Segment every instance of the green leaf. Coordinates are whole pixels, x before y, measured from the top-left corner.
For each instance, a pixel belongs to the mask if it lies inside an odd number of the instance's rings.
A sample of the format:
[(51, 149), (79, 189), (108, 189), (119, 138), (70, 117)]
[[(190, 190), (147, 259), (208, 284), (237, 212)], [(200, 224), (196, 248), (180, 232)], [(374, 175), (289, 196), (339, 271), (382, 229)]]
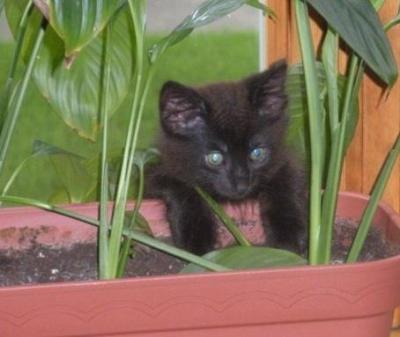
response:
[(334, 132), (338, 126), (339, 122), (339, 111), (340, 105), (338, 101), (339, 100), (338, 87), (338, 58), (339, 42), (338, 35), (332, 29), (328, 28), (322, 46), (322, 50), (321, 57), (324, 68), (326, 75), (327, 94), (328, 94), (327, 100), (328, 100), (327, 108), (329, 120), (329, 128), (331, 139)]
[(65, 53), (66, 57), (70, 57), (74, 54), (78, 53), (81, 49), (92, 41), (104, 28), (110, 19), (115, 13), (127, 0), (67, 0), (36, 0), (35, 2), (46, 17), (52, 27), (62, 39), (65, 44)]
[(148, 148), (150, 149), (142, 150), (137, 150), (135, 153), (133, 160), (133, 164), (137, 166), (139, 169), (143, 169), (147, 164), (156, 163), (158, 159), (159, 161), (160, 152), (155, 148)]
[[(75, 130), (80, 135), (91, 140), (95, 140), (99, 126), (98, 108), (100, 103), (101, 70), (104, 42), (103, 36), (98, 36), (85, 48), (81, 52), (70, 68), (65, 67), (64, 58), (65, 51), (63, 42), (51, 27), (47, 27), (44, 42), (34, 69), (34, 79), (43, 95), (68, 126)], [(113, 24), (112, 39), (110, 49), (110, 87), (108, 91), (107, 106), (107, 116), (110, 118), (128, 94), (133, 76), (134, 58), (132, 51), (134, 47), (133, 31), (129, 14), (126, 9), (118, 13)], [(6, 0), (7, 17), (12, 31), (15, 35), (18, 22), (27, 1), (18, 1)], [(26, 40), (23, 50), (24, 59), (27, 59), (32, 47), (33, 33), (41, 21), (41, 15), (36, 8), (28, 24)]]
[(194, 29), (204, 26), (230, 14), (246, 4), (256, 8), (261, 9), (265, 12), (272, 13), (270, 9), (258, 1), (252, 0), (206, 0), (189, 15), (166, 37), (151, 47), (149, 51), (150, 60), (152, 63), (170, 47), (179, 42), (189, 35)]
[(375, 10), (370, 1), (360, 0), (337, 0), (333, 1), (313, 0), (306, 0), (329, 24), (340, 36), (376, 74), (380, 78), (389, 85), (393, 85), (397, 78), (397, 66), (390, 43), (385, 33)]
[[(203, 256), (203, 258), (228, 268), (235, 269), (246, 269), (267, 268), (287, 266), (295, 266), (307, 264), (307, 261), (301, 257), (288, 251), (264, 247), (250, 247), (236, 246), (210, 252)], [(190, 264), (181, 270), (184, 273), (194, 273), (207, 271), (206, 269), (194, 264)]]
[(135, 221), (134, 222), (133, 227), (131, 221), (133, 215), (133, 211), (127, 211), (124, 220), (124, 228), (131, 228), (138, 231), (142, 232), (148, 235), (152, 235), (152, 231), (150, 225), (144, 216), (139, 212), (137, 212)]
[(253, 0), (247, 0), (246, 3), (248, 5), (257, 9), (259, 9), (264, 13), (262, 14), (267, 15), (273, 18), (276, 18), (276, 14), (275, 13), (271, 8), (267, 7), (263, 1)]
[[(288, 75), (286, 87), (287, 93), (289, 97), (289, 104), (288, 111), (290, 118), (289, 129), (287, 135), (287, 141), (290, 147), (294, 149), (298, 154), (299, 157), (308, 159), (310, 155), (309, 150), (309, 141), (307, 137), (308, 133), (307, 111), (308, 112), (303, 65), (300, 63), (291, 66), (288, 71)], [(324, 69), (322, 63), (317, 63), (317, 73), (320, 90), (320, 99), (322, 104), (326, 98), (326, 82)]]
[(385, 1), (386, 0), (370, 0), (372, 4), (375, 9), (375, 10), (379, 10), (383, 5)]
[(1, 15), (4, 8), (4, 6), (5, 0), (0, 0), (0, 15)]
[(386, 22), (384, 29), (385, 27), (385, 31), (389, 31), (390, 30), (400, 23), (400, 11), (396, 16), (387, 23)]
[[(296, 151), (297, 155), (301, 158), (305, 158), (305, 162), (308, 163), (309, 153), (308, 139), (307, 104), (305, 87), (303, 75), (304, 71), (301, 64), (295, 64), (290, 67), (288, 72), (287, 91), (289, 98), (289, 111), (290, 120), (289, 129), (287, 135), (287, 141), (290, 147)], [(348, 127), (346, 131), (345, 143), (346, 147), (350, 144), (357, 126), (359, 114), (359, 108), (358, 95), (352, 100), (351, 111), (348, 117)], [(328, 106), (327, 86), (324, 68), (321, 63), (317, 63), (317, 72), (320, 90), (320, 96), (321, 102), (324, 106)], [(340, 74), (337, 81), (338, 83), (338, 101), (340, 107), (343, 103), (345, 88), (346, 78)], [(327, 152), (332, 145), (329, 135), (326, 131), (324, 126), (323, 130), (325, 130), (321, 136), (324, 150), (326, 154), (326, 160), (330, 160)], [(321, 120), (325, 120), (327, 109), (323, 109), (324, 113)], [(324, 125), (327, 123), (323, 122)]]
[[(345, 135), (344, 146), (345, 152), (353, 139), (357, 126), (360, 112), (359, 111), (359, 86), (362, 79), (362, 75), (359, 81), (361, 81), (357, 85), (355, 92), (351, 100), (350, 111), (348, 115), (348, 120)], [(345, 87), (346, 78), (340, 75), (338, 78), (339, 98), (339, 104), (343, 106), (345, 95), (346, 85)]]
[[(70, 203), (76, 203), (86, 201), (87, 196), (96, 184), (91, 174), (87, 170), (85, 163), (85, 158), (76, 154), (39, 140), (36, 140), (33, 145), (33, 150), (32, 154), (36, 157), (41, 156), (49, 159), (55, 171), (60, 182), (63, 186), (63, 190), (68, 194)], [(61, 193), (57, 193), (58, 198)]]

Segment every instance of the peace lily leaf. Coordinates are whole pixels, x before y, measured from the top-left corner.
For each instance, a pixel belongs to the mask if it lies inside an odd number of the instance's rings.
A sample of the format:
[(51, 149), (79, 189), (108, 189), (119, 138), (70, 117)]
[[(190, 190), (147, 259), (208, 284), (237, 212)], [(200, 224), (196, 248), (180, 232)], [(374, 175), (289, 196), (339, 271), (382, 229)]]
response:
[(350, 1), (346, 0), (325, 1), (317, 0), (305, 0), (319, 13), (340, 36), (366, 63), (376, 74), (380, 78), (386, 83), (391, 86), (397, 80), (397, 68), (392, 49), (384, 30), (375, 10), (370, 1), (360, 0), (354, 0)]
[[(309, 154), (306, 150), (310, 147), (307, 144), (308, 140), (305, 136), (309, 133), (306, 130), (308, 124), (307, 119), (307, 99), (305, 87), (304, 72), (302, 64), (296, 64), (289, 68), (286, 88), (289, 98), (289, 105), (288, 109), (290, 120), (289, 129), (287, 135), (287, 141), (290, 147), (296, 150), (300, 155), (300, 157), (308, 158)], [(322, 63), (317, 62), (317, 72), (321, 95), (320, 98), (323, 103), (326, 98), (326, 85), (325, 74)]]
[(0, 0), (0, 14), (1, 16), (4, 6), (4, 4), (5, 0)]
[(2, 192), (3, 195), (7, 194), (8, 190), (12, 187), (18, 176), (26, 169), (28, 164), (43, 158), (50, 160), (51, 165), (58, 177), (62, 187), (55, 190), (48, 200), (59, 204), (61, 203), (82, 202), (87, 201), (90, 193), (96, 185), (96, 182), (86, 169), (85, 164), (86, 159), (76, 154), (39, 140), (35, 140), (32, 149), (32, 153), (22, 161), (15, 170), (7, 182)]
[[(358, 90), (356, 90), (355, 97), (352, 98), (352, 102), (348, 116), (348, 120), (345, 135), (345, 149), (347, 149), (351, 142), (354, 136), (357, 126), (359, 118), (359, 109)], [(346, 87), (346, 78), (341, 75), (338, 78), (338, 87), (339, 105), (342, 106), (345, 95)]]
[(132, 2), (129, 1), (129, 6), (132, 7), (132, 12), (135, 13), (135, 17), (138, 21), (137, 28), (138, 26), (141, 34), (142, 35), (144, 35), (145, 30), (146, 26), (146, 22), (147, 18), (146, 19), (147, 0), (136, 0)]
[[(53, 166), (58, 178), (63, 186), (63, 190), (68, 194), (69, 202), (74, 203), (86, 201), (87, 196), (96, 184), (96, 183), (91, 174), (87, 170), (85, 166), (85, 158), (76, 154), (42, 141), (36, 140), (33, 145), (33, 155), (46, 157), (49, 159)], [(60, 193), (57, 193), (58, 198)]]
[(114, 14), (126, 1), (126, 0), (70, 0), (35, 0), (35, 3), (47, 19), (52, 27), (62, 39), (65, 44), (65, 53), (66, 57), (70, 57), (78, 52), (100, 33)]
[(259, 9), (264, 13), (262, 14), (267, 15), (273, 18), (276, 18), (276, 15), (274, 11), (270, 8), (265, 5), (264, 1), (252, 0), (247, 0), (246, 3), (248, 5), (257, 9)]
[[(84, 48), (68, 70), (64, 65), (64, 43), (52, 28), (48, 27), (46, 31), (44, 42), (34, 69), (34, 79), (41, 92), (68, 126), (75, 130), (80, 135), (91, 140), (95, 140), (99, 126), (98, 110), (100, 97), (101, 65), (104, 43), (104, 37), (100, 35)], [(110, 87), (107, 93), (108, 97), (106, 110), (109, 117), (115, 112), (127, 95), (133, 75), (134, 61), (134, 53), (132, 53), (134, 46), (133, 30), (128, 12), (126, 8), (118, 13), (113, 24), (110, 51), (110, 66), (111, 72)], [(18, 1), (6, 0), (6, 8), (7, 16), (12, 32), (16, 33), (17, 25), (27, 1)], [(29, 22), (26, 37), (27, 42), (23, 48), (24, 60), (29, 54), (32, 47), (33, 34), (36, 26), (41, 24), (42, 16), (36, 8)]]
[[(296, 150), (300, 157), (305, 158), (309, 158), (308, 148), (306, 135), (309, 133), (305, 131), (308, 129), (307, 114), (307, 105), (305, 87), (304, 81), (303, 68), (301, 64), (297, 64), (290, 67), (288, 74), (287, 86), (287, 90), (289, 97), (289, 110), (290, 122), (287, 137), (287, 141), (290, 147)], [(348, 116), (349, 120), (345, 138), (346, 147), (350, 144), (357, 126), (359, 114), (359, 103), (357, 98), (354, 99)], [(321, 95), (320, 98), (322, 102), (323, 106), (327, 106), (326, 84), (326, 80), (322, 63), (317, 63), (317, 69)], [(339, 76), (338, 81), (338, 95), (339, 105), (341, 106), (344, 98), (346, 78), (343, 76)], [(322, 148), (326, 148), (329, 143), (328, 134), (325, 130), (321, 140), (324, 144)], [(323, 116), (322, 120), (325, 120), (326, 116)], [(326, 108), (323, 113), (326, 114)]]
[[(143, 215), (139, 212), (134, 216), (136, 217), (135, 222), (132, 229), (140, 231), (145, 233), (149, 235), (152, 235), (152, 231), (150, 225)], [(128, 228), (130, 228), (131, 223), (131, 219), (133, 215), (133, 211), (127, 211), (126, 214), (124, 221), (124, 226)]]
[(155, 148), (148, 148), (150, 149), (142, 150), (137, 150), (135, 153), (133, 160), (134, 165), (141, 169), (143, 169), (147, 164), (156, 162), (157, 161), (160, 155), (159, 151)]
[[(267, 268), (287, 266), (295, 266), (307, 264), (307, 261), (301, 257), (288, 251), (264, 247), (250, 247), (236, 246), (211, 252), (203, 256), (203, 258), (228, 268), (235, 269), (244, 269)], [(189, 264), (181, 270), (184, 273), (193, 273), (206, 271), (207, 270), (195, 264)]]
[(385, 25), (385, 31), (389, 31), (390, 30), (400, 23), (400, 11), (396, 16), (387, 23)]
[(235, 11), (244, 5), (248, 5), (262, 10), (266, 13), (273, 13), (271, 9), (270, 9), (258, 1), (252, 0), (208, 0), (204, 2), (188, 16), (166, 37), (151, 47), (149, 51), (150, 61), (153, 62), (170, 47), (179, 42), (189, 35), (194, 29), (207, 25)]
[(379, 10), (383, 5), (385, 1), (386, 0), (370, 0), (375, 9), (375, 10)]

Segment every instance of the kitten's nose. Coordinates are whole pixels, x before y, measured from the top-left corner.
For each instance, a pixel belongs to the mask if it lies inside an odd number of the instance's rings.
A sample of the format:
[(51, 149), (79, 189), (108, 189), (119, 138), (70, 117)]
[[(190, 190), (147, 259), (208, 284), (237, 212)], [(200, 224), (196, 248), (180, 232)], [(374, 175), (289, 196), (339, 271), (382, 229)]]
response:
[(248, 190), (248, 179), (244, 178), (240, 178), (238, 179), (237, 179), (235, 187), (236, 191), (239, 195), (244, 195)]

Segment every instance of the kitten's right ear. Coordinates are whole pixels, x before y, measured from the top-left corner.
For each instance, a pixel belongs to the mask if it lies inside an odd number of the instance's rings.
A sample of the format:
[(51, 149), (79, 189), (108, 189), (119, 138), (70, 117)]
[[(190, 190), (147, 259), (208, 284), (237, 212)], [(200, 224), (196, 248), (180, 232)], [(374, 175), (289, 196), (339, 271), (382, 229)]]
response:
[(273, 63), (268, 70), (254, 76), (248, 79), (248, 86), (250, 93), (250, 100), (258, 111), (259, 115), (270, 120), (275, 120), (285, 115), (285, 113), (287, 102), (287, 96), (285, 88), (287, 76), (287, 64), (285, 60), (280, 60), (280, 61)]
[(161, 91), (160, 98), (160, 119), (163, 130), (171, 134), (182, 136), (188, 136), (203, 129), (205, 126), (205, 118), (206, 110), (204, 101), (196, 91), (190, 88), (173, 81), (167, 81), (164, 85)]

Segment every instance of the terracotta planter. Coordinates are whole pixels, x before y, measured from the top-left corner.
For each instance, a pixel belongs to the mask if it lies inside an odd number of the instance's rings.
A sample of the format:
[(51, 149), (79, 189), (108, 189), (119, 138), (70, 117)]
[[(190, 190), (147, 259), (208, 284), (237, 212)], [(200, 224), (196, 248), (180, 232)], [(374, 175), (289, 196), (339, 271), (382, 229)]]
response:
[[(250, 337), (270, 336), (323, 337), (388, 337), (394, 308), (400, 303), (400, 256), (379, 261), (347, 265), (279, 269), (131, 279), (121, 280), (0, 288), (0, 337), (118, 336), (191, 337), (211, 336)], [(0, 224), (3, 246), (15, 244), (16, 233), (22, 230), (29, 231), (36, 222), (43, 226), (37, 232), (39, 240), (65, 242), (65, 238), (84, 240), (93, 238), (95, 232), (87, 230), (87, 225), (77, 234), (78, 226), (76, 222), (68, 220), (62, 230), (55, 229), (54, 215), (36, 210), (0, 210)], [(375, 222), (383, 228), (390, 239), (400, 243), (400, 217), (383, 204), (377, 214)], [(339, 216), (358, 218), (365, 203), (365, 197), (350, 193), (343, 193), (339, 203)], [(151, 209), (160, 205), (150, 201), (149, 213), (157, 224), (162, 220)], [(81, 212), (87, 214), (93, 211), (93, 206), (77, 206)], [(11, 225), (21, 228), (4, 230)]]

